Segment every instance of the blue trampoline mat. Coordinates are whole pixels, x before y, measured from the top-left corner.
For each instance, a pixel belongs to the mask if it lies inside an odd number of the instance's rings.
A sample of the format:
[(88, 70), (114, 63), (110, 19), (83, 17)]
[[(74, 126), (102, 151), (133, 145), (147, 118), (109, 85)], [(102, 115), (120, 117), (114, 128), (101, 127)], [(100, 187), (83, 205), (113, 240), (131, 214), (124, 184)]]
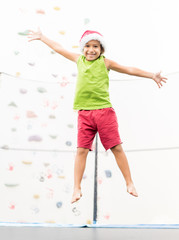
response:
[(49, 227), (68, 228), (123, 228), (140, 229), (179, 229), (179, 224), (109, 224), (105, 225), (101, 224), (67, 224), (49, 223), (37, 223), (11, 222), (0, 222), (0, 228), (1, 226), (12, 227), (10, 226), (15, 227)]

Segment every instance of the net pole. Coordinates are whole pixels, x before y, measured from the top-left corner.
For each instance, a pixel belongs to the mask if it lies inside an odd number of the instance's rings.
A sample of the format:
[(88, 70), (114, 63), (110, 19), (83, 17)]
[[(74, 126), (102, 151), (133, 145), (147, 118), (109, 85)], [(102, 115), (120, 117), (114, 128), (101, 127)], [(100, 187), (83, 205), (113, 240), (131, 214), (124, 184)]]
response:
[(97, 186), (97, 178), (98, 162), (98, 132), (96, 135), (95, 150), (95, 159), (94, 174), (94, 200), (93, 215), (93, 224), (96, 224), (97, 222), (97, 189), (98, 191)]

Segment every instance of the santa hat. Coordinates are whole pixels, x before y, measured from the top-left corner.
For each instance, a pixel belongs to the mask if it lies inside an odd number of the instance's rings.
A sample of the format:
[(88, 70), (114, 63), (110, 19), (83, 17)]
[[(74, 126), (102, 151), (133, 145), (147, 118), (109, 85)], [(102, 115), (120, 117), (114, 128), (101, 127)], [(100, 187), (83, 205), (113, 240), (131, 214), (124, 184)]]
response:
[(104, 49), (105, 51), (105, 43), (103, 35), (96, 31), (88, 30), (84, 32), (80, 40), (80, 50), (83, 51), (83, 49), (86, 43), (92, 40), (96, 40), (100, 42), (100, 43)]

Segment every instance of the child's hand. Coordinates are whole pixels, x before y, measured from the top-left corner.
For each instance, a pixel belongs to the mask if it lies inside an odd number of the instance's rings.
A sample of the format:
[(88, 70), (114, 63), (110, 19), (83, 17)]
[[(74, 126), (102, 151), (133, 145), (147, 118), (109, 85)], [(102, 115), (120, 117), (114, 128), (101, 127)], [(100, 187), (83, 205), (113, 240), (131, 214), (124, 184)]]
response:
[(42, 33), (39, 27), (37, 32), (35, 32), (31, 30), (29, 30), (29, 32), (28, 36), (29, 40), (28, 39), (29, 42), (35, 40), (41, 40)]
[(160, 89), (163, 85), (162, 86), (162, 82), (166, 83), (167, 78), (166, 77), (162, 77), (161, 75), (161, 71), (159, 72), (154, 74), (152, 78), (157, 84)]

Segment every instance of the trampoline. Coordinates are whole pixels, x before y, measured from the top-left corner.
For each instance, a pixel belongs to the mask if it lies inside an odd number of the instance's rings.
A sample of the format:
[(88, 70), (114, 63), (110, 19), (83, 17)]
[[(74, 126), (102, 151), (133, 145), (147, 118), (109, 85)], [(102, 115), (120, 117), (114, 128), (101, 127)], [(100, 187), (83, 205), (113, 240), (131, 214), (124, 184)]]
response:
[(76, 239), (81, 240), (106, 240), (110, 239), (115, 240), (123, 239), (130, 240), (152, 240), (150, 239), (156, 240), (160, 239), (165, 240), (171, 239), (174, 240), (179, 238), (179, 231), (178, 226), (173, 225), (169, 226), (147, 226), (143, 225), (137, 227), (119, 226), (114, 226), (116, 227), (110, 226), (95, 226), (69, 227), (65, 227), (57, 226), (53, 227), (31, 226), (23, 226), (0, 226), (0, 233), (1, 239), (6, 240), (14, 239), (15, 240), (25, 240), (23, 239), (30, 240), (34, 239), (43, 240), (48, 240), (50, 239), (57, 240), (61, 239), (66, 240)]
[[(97, 138), (94, 153), (91, 153), (91, 158), (94, 164), (90, 166), (95, 175), (90, 178), (86, 175), (93, 187), (85, 193), (90, 195), (90, 210), (84, 201), (79, 213), (71, 212), (67, 206), (65, 214), (70, 221), (61, 221), (60, 216), (61, 210), (65, 209), (65, 201), (60, 198), (54, 198), (50, 182), (51, 180), (56, 179), (62, 185), (61, 192), (65, 197), (69, 192), (69, 185), (67, 184), (70, 178), (64, 174), (63, 170), (69, 169), (65, 164), (62, 169), (60, 161), (57, 166), (57, 156), (64, 161), (61, 163), (71, 163), (73, 159), (73, 153), (70, 141), (64, 141), (62, 150), (47, 149), (45, 145), (40, 148), (30, 149), (27, 141), (27, 147), (15, 144), (3, 145), (1, 148), (2, 159), (15, 159), (13, 163), (17, 163), (18, 171), (26, 174), (24, 178), (27, 180), (27, 184), (16, 181), (11, 181), (7, 178), (3, 182), (1, 195), (4, 202), (1, 206), (1, 221), (8, 221), (6, 222), (0, 222), (0, 233), (1, 239), (6, 240), (14, 239), (15, 240), (28, 240), (35, 239), (42, 240), (51, 239), (55, 240), (60, 239), (66, 240), (70, 239), (86, 240), (90, 239), (94, 240), (107, 239), (128, 239), (132, 240), (149, 239), (157, 239), (167, 240), (171, 238), (172, 240), (179, 239), (179, 224), (157, 224), (147, 225), (143, 224), (133, 225), (99, 225), (98, 223), (104, 224), (110, 216), (106, 210), (108, 206), (109, 202), (107, 198), (102, 204), (97, 204), (98, 199), (98, 186), (101, 191), (103, 186), (98, 178), (99, 173), (103, 172), (106, 192), (111, 190), (108, 184), (112, 178), (116, 176), (112, 168), (101, 168), (102, 164), (99, 164), (99, 170), (97, 160), (103, 160), (103, 165), (110, 155), (106, 154), (104, 155), (98, 147)], [(172, 194), (172, 199), (177, 200), (169, 206), (167, 200), (163, 199), (164, 188), (163, 193), (160, 184), (160, 192), (155, 185), (151, 185), (154, 181), (150, 183), (150, 187), (154, 192), (155, 198), (155, 202), (148, 203), (147, 208), (140, 204), (140, 200), (133, 202), (122, 194), (120, 196), (120, 207), (117, 203), (116, 193), (112, 203), (115, 206), (116, 216), (123, 218), (126, 213), (125, 205), (129, 206), (127, 212), (131, 214), (127, 217), (130, 222), (139, 223), (146, 222), (155, 223), (178, 223), (177, 218), (178, 214), (177, 212), (178, 200), (177, 192), (172, 190), (170, 185), (170, 190)], [(134, 153), (138, 162), (138, 155), (142, 156), (146, 151), (145, 158), (145, 163), (139, 162), (142, 164), (153, 161), (153, 152), (158, 154), (158, 161), (154, 161), (160, 166), (160, 158), (168, 173), (169, 168), (167, 158), (167, 153), (173, 151), (173, 164), (170, 165), (170, 171), (172, 172), (173, 182), (178, 182), (178, 174), (176, 166), (178, 159), (177, 157), (179, 146), (171, 146), (167, 148), (162, 147), (154, 148), (130, 149), (126, 151), (130, 154)], [(15, 84), (19, 81), (19, 88), (17, 87), (16, 95), (24, 94), (25, 89), (21, 89), (21, 79), (17, 79), (13, 82), (10, 76), (3, 74), (2, 78), (3, 82), (3, 97), (9, 88), (9, 81)], [(24, 193), (26, 186), (32, 186), (32, 179), (38, 188), (31, 192), (27, 200), (32, 199), (32, 201), (24, 204), (24, 199), (14, 198), (19, 195), (18, 189)], [(86, 223), (92, 222), (92, 214), (94, 224), (85, 225), (38, 224), (41, 222), (50, 222), (71, 223), (88, 213), (90, 217), (80, 221)], [(134, 219), (138, 215), (137, 206), (140, 206), (141, 212), (144, 210), (143, 216), (152, 215), (157, 207), (159, 218), (148, 221), (141, 221)], [(1, 169), (2, 173), (13, 173), (14, 165), (6, 165), (3, 160), (4, 165)], [(58, 171), (54, 171), (44, 172), (44, 170), (52, 169), (49, 164), (52, 162)], [(170, 219), (163, 218), (164, 206)], [(53, 147), (57, 143), (51, 135), (48, 141), (53, 141)], [(38, 87), (37, 83), (38, 97), (44, 89)], [(69, 124), (65, 127), (72, 132), (73, 126)], [(48, 211), (48, 207), (54, 211), (49, 218)], [(37, 144), (40, 138), (37, 135), (33, 143)], [(46, 217), (42, 219), (40, 213), (47, 212)], [(148, 167), (144, 177), (140, 176), (141, 179), (147, 179)], [(10, 102), (9, 108), (15, 109), (14, 103)], [(148, 191), (142, 195), (147, 197), (143, 201), (147, 202)], [(9, 200), (16, 200), (7, 202), (7, 193), (10, 195)], [(169, 216), (172, 211), (176, 219)], [(112, 221), (110, 218), (110, 222), (127, 222), (125, 221)], [(45, 194), (44, 196), (39, 189), (43, 189)], [(102, 207), (105, 210), (102, 216), (101, 211)], [(56, 206), (51, 204), (53, 198)], [(11, 218), (15, 212), (17, 217)], [(37, 221), (38, 223), (27, 223), (32, 221)], [(12, 220), (17, 223), (8, 223)], [(15, 128), (11, 128), (13, 134)], [(166, 179), (161, 175), (160, 179)], [(31, 216), (27, 219), (27, 213)], [(20, 223), (23, 219), (26, 223)], [(3, 104), (5, 110), (7, 105)], [(47, 161), (45, 157), (50, 157)], [(43, 203), (44, 209), (40, 203)], [(144, 164), (141, 168), (145, 168)], [(32, 126), (28, 125), (29, 129)], [(56, 188), (53, 193), (56, 193)], [(53, 118), (53, 125), (55, 120)], [(163, 157), (165, 155), (165, 162)], [(53, 179), (51, 173), (53, 173)]]

